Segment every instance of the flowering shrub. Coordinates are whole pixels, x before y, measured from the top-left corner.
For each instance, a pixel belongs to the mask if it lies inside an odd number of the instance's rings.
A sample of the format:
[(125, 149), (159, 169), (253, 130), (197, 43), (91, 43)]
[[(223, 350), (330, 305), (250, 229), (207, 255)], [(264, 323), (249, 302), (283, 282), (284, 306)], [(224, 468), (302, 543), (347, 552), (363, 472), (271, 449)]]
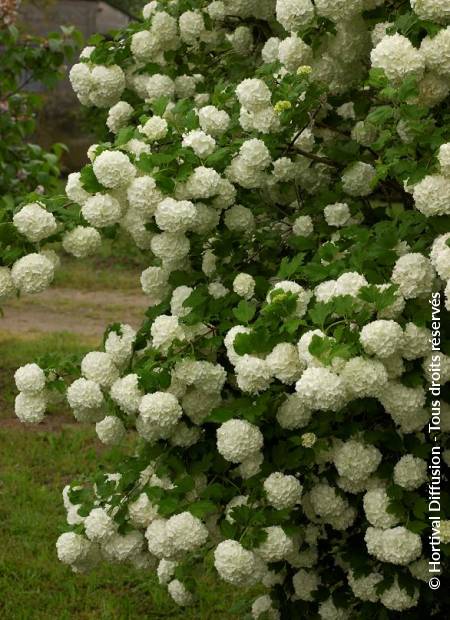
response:
[(79, 36), (72, 28), (63, 28), (63, 34), (53, 33), (46, 38), (29, 35), (14, 25), (16, 2), (2, 2), (0, 6), (0, 238), (0, 304), (18, 290), (26, 292), (37, 292), (48, 286), (53, 277), (54, 264), (58, 257), (39, 246), (41, 241), (51, 239), (58, 230), (55, 215), (68, 200), (48, 201), (47, 210), (40, 201), (43, 192), (54, 192), (58, 185), (60, 174), (60, 159), (64, 146), (60, 144), (54, 145), (51, 151), (47, 151), (30, 141), (36, 127), (36, 118), (44, 100), (36, 91), (38, 86), (50, 88), (63, 76), (64, 60), (74, 54)]
[[(443, 334), (448, 326), (450, 259), (450, 120), (445, 103), (450, 87), (450, 14), (446, 0), (384, 2), (380, 0), (259, 0), (149, 2), (140, 22), (84, 50), (69, 76), (81, 104), (104, 110), (110, 141), (89, 148), (90, 164), (69, 177), (66, 192), (80, 216), (64, 231), (63, 248), (78, 257), (96, 250), (101, 235), (121, 226), (150, 257), (140, 280), (150, 306), (137, 333), (125, 323), (108, 328), (102, 349), (87, 354), (81, 362), (81, 376), (67, 387), (68, 402), (77, 420), (94, 424), (100, 440), (108, 445), (133, 442), (133, 452), (113, 472), (63, 490), (69, 530), (57, 540), (58, 557), (78, 573), (102, 561), (129, 562), (142, 569), (156, 568), (158, 578), (178, 605), (195, 604), (195, 579), (213, 566), (221, 578), (232, 585), (267, 589), (248, 609), (253, 618), (394, 618), (444, 614), (449, 595), (435, 596), (428, 586), (427, 460), (431, 450), (426, 435), (433, 398), (429, 390), (434, 364), (439, 364), (442, 385), (450, 379), (449, 342), (442, 342), (440, 354), (431, 355), (430, 302), (442, 294)], [(17, 370), (17, 415), (27, 423), (41, 420), (50, 391), (65, 389), (62, 373), (32, 364)], [(15, 217), (15, 227), (33, 243), (52, 234), (54, 223), (41, 206), (27, 205)], [(18, 272), (27, 289), (39, 287), (47, 272), (34, 261)], [(450, 503), (444, 492), (441, 517), (442, 555), (448, 559)], [(442, 403), (442, 431), (450, 430), (450, 405)]]

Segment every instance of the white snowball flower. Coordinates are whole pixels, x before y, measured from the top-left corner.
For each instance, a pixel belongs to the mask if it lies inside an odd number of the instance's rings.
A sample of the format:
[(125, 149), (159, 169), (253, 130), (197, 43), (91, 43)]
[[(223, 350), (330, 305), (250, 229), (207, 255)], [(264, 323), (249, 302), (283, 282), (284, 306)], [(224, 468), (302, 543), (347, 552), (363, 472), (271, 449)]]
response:
[[(331, 597), (320, 603), (318, 612), (321, 620), (348, 620), (348, 612), (346, 608), (336, 607), (334, 603)], [(325, 0), (321, 0), (322, 2)]]
[(217, 430), (217, 448), (219, 452), (225, 460), (235, 463), (240, 463), (257, 452), (262, 448), (264, 439), (262, 434), (258, 427), (244, 420), (235, 419), (231, 419), (221, 425)]
[(315, 572), (301, 569), (292, 576), (292, 582), (296, 598), (305, 601), (312, 602), (314, 593), (315, 593), (320, 585), (321, 581), (320, 576)]
[(167, 519), (155, 518), (149, 525), (146, 530), (145, 536), (148, 542), (148, 546), (150, 553), (160, 559), (170, 559), (174, 551), (167, 539), (166, 532)]
[(164, 353), (167, 352), (175, 340), (181, 341), (185, 341), (185, 333), (181, 324), (180, 324), (177, 316), (159, 315), (154, 321), (151, 328), (152, 343), (154, 348), (159, 350)]
[[(446, 77), (450, 75), (450, 27), (440, 30), (434, 37), (427, 36), (421, 41), (420, 51), (424, 57), (427, 69), (434, 72), (439, 75)], [(441, 146), (438, 157), (441, 167), (441, 173), (448, 177), (450, 170), (448, 166), (448, 143)]]
[(158, 508), (151, 502), (146, 493), (141, 493), (136, 500), (128, 505), (128, 512), (131, 524), (138, 528), (147, 528), (152, 521), (158, 518)]
[(381, 488), (375, 488), (373, 489), (369, 489), (365, 494), (363, 499), (364, 511), (367, 519), (372, 526), (384, 529), (396, 526), (400, 519), (394, 514), (387, 512), (390, 504), (390, 499), (385, 489)]
[(73, 89), (79, 98), (85, 99), (89, 97), (89, 94), (92, 88), (92, 73), (87, 63), (77, 63), (70, 68), (69, 77)]
[(168, 132), (168, 125), (167, 121), (163, 118), (159, 116), (155, 115), (150, 118), (143, 126), (139, 126), (139, 131), (143, 134), (152, 142), (164, 139)]
[(292, 225), (293, 234), (297, 236), (308, 237), (314, 232), (314, 229), (312, 219), (310, 216), (298, 216)]
[(214, 137), (217, 137), (223, 134), (228, 128), (230, 122), (230, 118), (227, 112), (219, 109), (211, 105), (207, 105), (198, 110), (198, 116), (201, 129)]
[(39, 293), (48, 288), (54, 276), (54, 265), (50, 259), (41, 254), (35, 253), (25, 255), (14, 263), (11, 271), (11, 275), (14, 286), (22, 293), (27, 293), (32, 294)]
[(87, 559), (93, 544), (81, 535), (74, 532), (65, 532), (58, 537), (56, 544), (58, 559), (63, 563), (71, 566), (81, 563)]
[(142, 399), (139, 406), (139, 411), (141, 419), (147, 424), (149, 424), (159, 430), (166, 432), (172, 430), (176, 425), (183, 413), (182, 409), (178, 402), (177, 398), (171, 394), (166, 392), (153, 392), (155, 393), (145, 395)]
[(13, 296), (16, 291), (14, 283), (12, 278), (11, 271), (8, 267), (0, 267), (0, 302), (1, 302)]
[(243, 460), (241, 464), (236, 468), (235, 473), (243, 479), (246, 480), (256, 475), (260, 472), (262, 464), (264, 460), (263, 454), (260, 452), (256, 452)]
[(123, 535), (116, 533), (103, 542), (101, 547), (103, 555), (109, 560), (115, 562), (122, 562), (131, 561), (136, 558), (142, 553), (144, 540), (141, 532), (134, 530)]
[(168, 275), (165, 270), (160, 267), (150, 267), (142, 272), (140, 279), (143, 292), (151, 297), (152, 305), (156, 305), (161, 302), (170, 290), (168, 282)]
[(429, 340), (432, 333), (427, 328), (419, 327), (413, 323), (407, 323), (404, 328), (403, 339), (401, 354), (404, 359), (411, 360), (417, 359), (426, 356), (430, 349), (430, 344)]
[(262, 616), (268, 620), (279, 620), (280, 616), (279, 611), (273, 607), (271, 599), (269, 595), (261, 595), (253, 602), (251, 610), (252, 617), (256, 620)]
[(78, 226), (64, 234), (62, 241), (63, 249), (68, 253), (78, 258), (85, 258), (95, 253), (101, 246), (101, 237), (98, 231), (92, 227)]
[(163, 197), (156, 185), (154, 178), (148, 175), (143, 175), (145, 176), (136, 177), (127, 188), (127, 197), (130, 208), (133, 209), (144, 217), (150, 217), (154, 215), (157, 206)]
[(84, 521), (85, 532), (88, 539), (94, 542), (103, 542), (116, 533), (117, 527), (114, 521), (103, 508), (93, 508)]
[(312, 412), (310, 408), (306, 407), (300, 395), (298, 394), (289, 394), (286, 399), (279, 408), (276, 415), (277, 421), (282, 428), (293, 430), (306, 426), (310, 421)]
[(136, 336), (135, 330), (129, 325), (125, 324), (121, 324), (118, 331), (111, 330), (108, 335), (105, 341), (105, 350), (111, 357), (113, 361), (118, 367), (122, 367), (128, 363), (131, 357), (133, 350), (133, 346)]
[(253, 47), (253, 38), (252, 31), (246, 26), (238, 26), (232, 33), (227, 35), (228, 40), (231, 43), (236, 54), (243, 56), (247, 56), (249, 52)]
[(288, 72), (295, 72), (301, 66), (308, 66), (312, 59), (312, 50), (294, 31), (289, 36), (281, 41), (278, 48), (278, 59)]
[(240, 148), (239, 155), (243, 163), (251, 168), (263, 169), (268, 167), (271, 162), (271, 158), (269, 150), (263, 141), (257, 138), (253, 138), (245, 141)]
[(293, 539), (288, 536), (280, 526), (271, 526), (264, 528), (264, 529), (267, 534), (267, 538), (254, 550), (265, 562), (277, 562), (283, 560), (293, 552), (294, 548)]
[(270, 105), (271, 101), (271, 92), (267, 85), (260, 79), (253, 78), (244, 80), (236, 87), (236, 95), (241, 105), (251, 112), (255, 112)]
[(44, 371), (35, 363), (29, 363), (17, 369), (14, 376), (16, 386), (19, 391), (29, 394), (35, 394), (41, 392), (45, 387), (46, 379)]
[(228, 294), (229, 290), (219, 281), (213, 281), (215, 282), (211, 282), (208, 286), (208, 293), (215, 299), (219, 299), (223, 297)]
[(214, 138), (198, 128), (197, 130), (193, 130), (183, 135), (182, 146), (185, 147), (190, 147), (198, 157), (202, 159), (212, 154), (216, 147), (216, 142)]
[(100, 386), (109, 388), (119, 377), (119, 372), (113, 361), (112, 357), (108, 353), (95, 351), (87, 354), (83, 359), (81, 363), (81, 371), (85, 378), (97, 382)]
[(348, 195), (357, 197), (370, 195), (374, 188), (373, 184), (376, 177), (376, 172), (372, 165), (362, 162), (355, 162), (345, 169), (342, 175), (342, 183), (343, 189)]
[(383, 406), (394, 421), (406, 433), (420, 430), (428, 421), (429, 415), (423, 408), (425, 401), (425, 394), (422, 387), (410, 388), (396, 381), (389, 381), (377, 397)]
[(134, 59), (138, 62), (149, 62), (157, 49), (157, 41), (150, 31), (145, 30), (134, 33), (131, 37), (130, 51)]
[(314, 6), (311, 0), (277, 0), (276, 5), (276, 17), (278, 22), (289, 32), (294, 31), (308, 24), (315, 16)]
[(206, 527), (201, 520), (194, 516), (189, 512), (182, 512), (169, 518), (166, 524), (166, 534), (168, 542), (178, 553), (187, 553), (195, 550), (204, 545), (209, 535)]
[[(438, 159), (440, 166), (441, 172), (446, 178), (450, 178), (450, 143), (445, 143), (440, 146), (438, 154)], [(450, 35), (450, 27), (448, 30)]]
[(121, 442), (125, 436), (126, 432), (125, 428), (121, 420), (116, 416), (106, 416), (104, 419), (96, 424), (96, 433), (101, 442), (107, 445), (115, 445)]
[(101, 228), (111, 226), (117, 223), (120, 219), (122, 215), (122, 210), (119, 201), (111, 195), (98, 193), (90, 197), (83, 205), (81, 211), (83, 216), (88, 223), (97, 228)]
[(302, 486), (298, 480), (293, 475), (285, 475), (280, 472), (274, 472), (267, 478), (265, 480), (263, 484), (267, 499), (270, 505), (279, 510), (293, 507), (301, 502)]
[(176, 579), (171, 581), (168, 585), (168, 592), (176, 604), (180, 606), (187, 606), (193, 604), (194, 600), (192, 595), (186, 588), (182, 582)]
[(231, 363), (235, 365), (241, 356), (237, 354), (234, 348), (234, 341), (237, 335), (241, 333), (244, 334), (250, 334), (250, 329), (243, 326), (239, 325), (231, 328), (226, 335), (224, 340), (224, 344), (227, 351), (227, 355)]
[(354, 398), (376, 397), (388, 381), (388, 376), (385, 368), (382, 362), (372, 359), (366, 359), (362, 357), (355, 357), (346, 362), (340, 375), (350, 396)]
[(57, 223), (55, 217), (50, 213), (39, 203), (30, 203), (21, 208), (13, 217), (13, 222), (18, 231), (26, 237), (30, 241), (34, 243), (39, 242), (55, 233), (57, 229)]
[(216, 209), (203, 203), (197, 202), (195, 205), (196, 212), (194, 220), (189, 229), (200, 235), (205, 235), (209, 233), (217, 227), (219, 223), (220, 215)]
[(425, 66), (424, 59), (420, 52), (411, 43), (408, 38), (397, 33), (392, 35), (386, 35), (371, 52), (371, 59), (372, 67), (383, 69), (387, 77), (396, 84), (398, 84), (407, 77), (414, 76), (418, 78), (422, 77)]
[(291, 384), (298, 380), (306, 366), (299, 358), (297, 347), (289, 343), (279, 343), (266, 358), (265, 361), (272, 375), (285, 384)]
[(47, 405), (47, 399), (44, 391), (34, 393), (24, 392), (20, 392), (15, 399), (15, 414), (22, 423), (36, 424), (42, 421), (44, 417)]
[(381, 561), (399, 565), (407, 565), (420, 556), (422, 549), (422, 544), (420, 536), (410, 531), (401, 525), (396, 527), (387, 529), (382, 529), (370, 527), (366, 530), (365, 540), (367, 547), (368, 553)]
[(356, 577), (351, 569), (347, 575), (348, 582), (355, 597), (364, 601), (369, 601), (373, 603), (377, 602), (379, 599), (379, 595), (376, 590), (377, 585), (383, 580), (383, 575), (377, 572), (372, 572), (367, 575)]
[(309, 367), (304, 372), (301, 378), (296, 384), (296, 391), (300, 396), (305, 406), (313, 410), (336, 411), (340, 409), (344, 404), (347, 398), (344, 383), (339, 376), (326, 368), (314, 367)]
[(285, 281), (278, 282), (268, 291), (266, 300), (269, 304), (276, 299), (279, 295), (283, 296), (283, 293), (291, 293), (297, 297), (296, 311), (296, 315), (300, 318), (306, 314), (307, 308), (312, 296), (311, 292), (305, 289), (295, 282), (284, 280)]
[(235, 232), (247, 233), (252, 231), (255, 226), (255, 221), (251, 210), (241, 205), (235, 205), (226, 211), (224, 219), (224, 223), (227, 228), (232, 231)]
[(234, 540), (226, 540), (219, 543), (214, 552), (214, 565), (221, 579), (235, 586), (246, 587), (253, 585), (258, 582), (262, 575), (262, 568), (258, 559), (252, 551), (247, 550), (238, 542)]
[(392, 274), (392, 279), (393, 283), (397, 284), (400, 292), (405, 299), (410, 299), (422, 296), (430, 293), (431, 291), (435, 275), (431, 262), (426, 257), (419, 253), (409, 253), (402, 256), (396, 261)]
[(72, 409), (83, 409), (87, 410), (100, 408), (104, 403), (104, 397), (99, 384), (94, 381), (82, 378), (81, 378), (74, 381), (69, 387), (67, 391), (67, 399), (69, 404)]
[(252, 298), (254, 294), (256, 283), (254, 279), (251, 275), (244, 273), (239, 273), (235, 278), (233, 282), (233, 289), (235, 293), (247, 300)]
[(195, 95), (197, 85), (197, 81), (194, 76), (186, 75), (180, 75), (175, 78), (175, 90), (177, 98), (187, 98), (191, 97)]
[(146, 82), (146, 87), (148, 100), (151, 104), (161, 97), (167, 97), (172, 100), (175, 92), (175, 85), (173, 81), (169, 76), (161, 74), (154, 74), (148, 78)]
[(123, 187), (127, 185), (132, 181), (136, 174), (136, 170), (127, 155), (118, 151), (112, 151), (106, 150), (96, 157), (93, 164), (93, 169), (96, 177), (103, 186), (109, 189), (115, 189)]
[(450, 214), (450, 179), (440, 174), (426, 175), (420, 182), (414, 185), (412, 192), (416, 209), (427, 217)]
[(403, 331), (400, 325), (393, 320), (381, 320), (371, 321), (363, 327), (360, 334), (360, 341), (366, 353), (370, 355), (376, 355), (381, 358), (386, 358), (396, 353), (403, 346)]
[(270, 37), (265, 43), (261, 51), (261, 55), (264, 63), (270, 63), (277, 62), (278, 58), (280, 39), (277, 37)]
[(219, 186), (221, 179), (220, 175), (212, 168), (208, 168), (204, 166), (200, 166), (195, 168), (193, 172), (188, 179), (186, 183), (186, 190), (189, 196), (195, 199), (207, 199), (212, 197), (218, 193)]
[(439, 23), (448, 23), (450, 20), (450, 8), (445, 0), (410, 0), (411, 7), (421, 20), (435, 21)]
[(184, 233), (190, 228), (194, 221), (196, 216), (196, 208), (192, 202), (185, 200), (174, 200), (173, 198), (167, 197), (158, 204), (155, 214), (155, 220), (157, 225), (161, 230), (172, 233)]
[(351, 215), (348, 205), (345, 203), (334, 203), (336, 204), (331, 204), (325, 207), (324, 212), (324, 216), (326, 221), (330, 226), (337, 227), (341, 227), (345, 225), (348, 221), (350, 219)]
[(116, 103), (120, 98), (125, 87), (125, 76), (121, 68), (117, 65), (111, 65), (107, 66), (99, 65), (95, 65), (92, 70), (91, 75), (91, 86), (89, 92), (89, 102), (96, 107), (108, 108)]
[(134, 110), (132, 106), (128, 103), (124, 101), (120, 101), (109, 109), (107, 120), (106, 123), (111, 132), (116, 133), (123, 127), (127, 125), (133, 114)]
[(188, 306), (184, 306), (184, 302), (189, 298), (193, 291), (194, 290), (190, 287), (182, 285), (174, 289), (171, 299), (170, 303), (171, 315), (179, 317), (183, 317), (189, 314), (192, 309)]
[(237, 360), (235, 367), (237, 384), (241, 391), (253, 394), (256, 394), (267, 389), (271, 381), (272, 377), (270, 369), (266, 361), (251, 355), (245, 354)]
[(360, 441), (350, 439), (337, 448), (334, 453), (333, 461), (339, 474), (354, 482), (357, 482), (365, 479), (377, 470), (382, 458), (382, 454), (377, 448), (371, 445), (361, 443)]
[(450, 237), (450, 233), (447, 233), (436, 237), (432, 245), (430, 253), (430, 259), (439, 276), (444, 280), (450, 280), (450, 246), (446, 245)]
[(380, 595), (380, 603), (386, 608), (395, 611), (401, 612), (412, 608), (413, 607), (417, 606), (419, 598), (419, 591), (416, 587), (413, 594), (411, 595), (402, 587), (398, 584), (398, 580), (396, 576), (393, 584)]
[(408, 454), (401, 457), (401, 458), (394, 467), (394, 482), (398, 485), (408, 490), (415, 490), (427, 481), (427, 462), (420, 458), (416, 457), (411, 454)]
[(177, 562), (171, 560), (161, 559), (158, 565), (157, 572), (158, 580), (161, 585), (167, 585), (172, 579), (174, 575), (176, 568), (178, 564)]
[(183, 42), (191, 45), (195, 44), (205, 30), (205, 25), (202, 14), (196, 11), (184, 11), (179, 18), (179, 22), (180, 36)]

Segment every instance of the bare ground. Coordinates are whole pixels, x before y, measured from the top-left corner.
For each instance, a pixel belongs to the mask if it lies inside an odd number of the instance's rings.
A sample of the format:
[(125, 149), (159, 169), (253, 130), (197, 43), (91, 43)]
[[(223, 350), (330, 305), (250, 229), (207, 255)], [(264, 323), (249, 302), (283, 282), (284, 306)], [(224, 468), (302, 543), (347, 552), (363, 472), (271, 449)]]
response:
[(20, 334), (21, 338), (49, 332), (68, 332), (78, 334), (86, 338), (98, 337), (102, 335), (107, 325), (114, 322), (124, 322), (136, 327), (141, 323), (145, 310), (149, 304), (141, 290), (120, 291), (105, 290), (101, 291), (83, 291), (67, 288), (50, 288), (40, 294), (18, 298), (4, 304), (3, 309), (4, 315), (0, 323), (2, 331), (13, 335)]

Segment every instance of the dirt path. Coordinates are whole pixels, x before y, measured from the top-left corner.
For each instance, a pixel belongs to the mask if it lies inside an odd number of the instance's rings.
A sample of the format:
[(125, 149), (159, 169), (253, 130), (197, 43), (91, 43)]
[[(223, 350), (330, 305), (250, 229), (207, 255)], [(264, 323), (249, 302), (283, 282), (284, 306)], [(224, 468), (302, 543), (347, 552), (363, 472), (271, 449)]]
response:
[(4, 315), (0, 322), (1, 330), (12, 335), (19, 334), (22, 338), (36, 333), (67, 332), (83, 335), (87, 337), (94, 337), (102, 335), (107, 325), (114, 322), (124, 322), (136, 327), (141, 323), (145, 310), (148, 306), (148, 301), (140, 289), (128, 291), (114, 291), (110, 290), (98, 291), (83, 291), (65, 288), (50, 288), (42, 293), (13, 300), (3, 305)]

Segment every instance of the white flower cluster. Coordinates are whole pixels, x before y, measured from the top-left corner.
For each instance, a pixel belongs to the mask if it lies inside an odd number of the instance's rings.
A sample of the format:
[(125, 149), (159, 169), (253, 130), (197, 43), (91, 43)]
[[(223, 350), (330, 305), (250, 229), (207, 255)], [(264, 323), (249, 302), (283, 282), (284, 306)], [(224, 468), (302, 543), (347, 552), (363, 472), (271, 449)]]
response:
[[(193, 605), (196, 594), (181, 576), (187, 565), (212, 549), (216, 573), (231, 586), (267, 588), (252, 604), (251, 617), (277, 619), (303, 606), (324, 620), (359, 617), (364, 602), (398, 613), (418, 605), (424, 574), (421, 536), (410, 531), (384, 477), (387, 467), (406, 501), (426, 483), (428, 468), (419, 451), (430, 415), (426, 397), (433, 375), (429, 330), (414, 310), (427, 305), (430, 294), (445, 288), (450, 308), (450, 250), (442, 216), (450, 214), (450, 143), (444, 142), (440, 110), (450, 91), (450, 13), (444, 0), (410, 0), (418, 19), (437, 23), (420, 42), (398, 25), (399, 8), (381, 0), (216, 0), (206, 3), (147, 3), (142, 23), (123, 37), (99, 44), (106, 64), (96, 64), (94, 48), (85, 50), (69, 77), (82, 104), (103, 109), (110, 141), (90, 147), (88, 169), (69, 175), (65, 193), (81, 217), (62, 227), (50, 205), (34, 202), (17, 209), (12, 222), (24, 244), (58, 240), (69, 254), (82, 258), (94, 253), (111, 227), (124, 230), (149, 259), (140, 281), (152, 309), (138, 334), (128, 325), (115, 326), (105, 335), (104, 350), (87, 353), (81, 363), (81, 376), (67, 388), (67, 400), (77, 420), (94, 424), (99, 440), (109, 446), (138, 436), (137, 460), (152, 451), (159, 455), (135, 476), (132, 493), (123, 495), (120, 473), (105, 476), (106, 485), (94, 484), (94, 504), (85, 512), (66, 488), (64, 495), (68, 524), (78, 529), (57, 539), (58, 557), (75, 571), (84, 571), (101, 559), (155, 569), (176, 605)], [(50, 249), (37, 246), (34, 252), (0, 267), (0, 300), (19, 292), (40, 292), (51, 282), (56, 264)], [(28, 364), (16, 372), (16, 413), (23, 422), (42, 421), (54, 376), (51, 370)], [(398, 168), (380, 165), (392, 141), (391, 125), (407, 155)], [(366, 569), (362, 576), (348, 560), (355, 535), (367, 546)], [(397, 576), (383, 590), (384, 562), (408, 571), (414, 587), (405, 590)], [(395, 456), (390, 445), (370, 439), (395, 426), (406, 449)], [(417, 93), (394, 107), (388, 98), (402, 96), (404, 79), (417, 80)], [(441, 382), (450, 380), (450, 357), (439, 354)], [(339, 566), (339, 586), (333, 571), (323, 571), (322, 552)], [(383, 309), (376, 298), (394, 284), (393, 302)], [(335, 589), (346, 587), (351, 607), (340, 608)], [(443, 432), (450, 430), (450, 409), (445, 404), (441, 415)], [(212, 504), (210, 513), (202, 520), (193, 514)], [(373, 93), (386, 78), (390, 83), (376, 99)], [(414, 105), (430, 113), (416, 122)], [(422, 138), (420, 123), (430, 132), (430, 145)], [(443, 540), (450, 539), (447, 520), (442, 524)], [(416, 18), (403, 5), (402, 12), (413, 23)], [(299, 532), (296, 514), (306, 521)], [(371, 87), (364, 87), (371, 66)]]
[(47, 397), (45, 388), (46, 384), (46, 377), (44, 372), (36, 363), (31, 363), (19, 368), (15, 373), (14, 377), (16, 386), (19, 392), (15, 400), (15, 413), (22, 423), (38, 423), (43, 420), (47, 406)]

